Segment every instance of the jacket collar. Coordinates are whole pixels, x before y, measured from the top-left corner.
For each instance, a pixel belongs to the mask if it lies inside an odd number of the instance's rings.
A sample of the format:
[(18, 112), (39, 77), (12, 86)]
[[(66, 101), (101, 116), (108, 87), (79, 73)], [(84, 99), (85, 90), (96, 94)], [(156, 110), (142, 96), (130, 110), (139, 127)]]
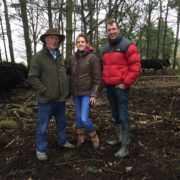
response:
[[(49, 50), (46, 46), (45, 44), (43, 47), (43, 51), (48, 55), (52, 56)], [(60, 53), (59, 49), (55, 49), (57, 56), (57, 58), (60, 57), (61, 54)]]
[(79, 51), (81, 50), (77, 50), (75, 53), (76, 56), (79, 57), (85, 56), (90, 53), (89, 51), (85, 50)]

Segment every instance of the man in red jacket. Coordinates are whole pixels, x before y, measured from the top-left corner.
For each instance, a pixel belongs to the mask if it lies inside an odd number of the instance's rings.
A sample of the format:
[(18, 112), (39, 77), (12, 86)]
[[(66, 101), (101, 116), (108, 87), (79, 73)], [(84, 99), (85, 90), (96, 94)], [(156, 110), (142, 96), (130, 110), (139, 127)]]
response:
[(135, 82), (139, 75), (141, 70), (140, 58), (139, 55), (138, 50), (135, 44), (128, 39), (124, 37), (120, 34), (120, 30), (116, 21), (115, 20), (111, 20), (106, 23), (106, 31), (108, 39), (108, 43), (104, 46), (102, 55), (103, 69), (103, 81), (107, 88), (107, 96), (109, 100), (112, 112), (113, 117), (115, 121), (114, 127), (115, 133), (115, 138), (107, 143), (113, 145), (121, 143), (121, 147), (119, 151), (115, 153), (115, 157), (124, 157), (129, 154), (130, 132), (130, 125), (128, 111), (129, 98), (130, 90), (130, 86)]

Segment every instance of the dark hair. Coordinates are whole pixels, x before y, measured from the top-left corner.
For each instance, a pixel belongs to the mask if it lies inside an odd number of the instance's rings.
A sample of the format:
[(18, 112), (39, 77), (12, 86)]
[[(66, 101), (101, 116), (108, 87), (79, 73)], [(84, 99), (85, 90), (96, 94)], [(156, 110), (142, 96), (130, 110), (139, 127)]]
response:
[(105, 27), (107, 31), (107, 25), (113, 25), (115, 23), (116, 24), (118, 29), (119, 29), (119, 26), (116, 20), (112, 19), (111, 19), (107, 21)]
[(77, 42), (77, 39), (81, 37), (85, 39), (86, 43), (88, 43), (88, 39), (86, 35), (84, 33), (80, 33), (77, 37), (76, 40)]

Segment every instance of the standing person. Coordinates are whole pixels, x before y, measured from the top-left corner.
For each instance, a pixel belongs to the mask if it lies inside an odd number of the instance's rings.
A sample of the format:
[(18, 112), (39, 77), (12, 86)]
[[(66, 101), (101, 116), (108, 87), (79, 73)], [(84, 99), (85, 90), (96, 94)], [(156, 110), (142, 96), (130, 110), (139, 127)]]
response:
[(71, 56), (69, 63), (70, 83), (71, 89), (71, 93), (73, 97), (73, 101), (75, 106), (76, 112), (76, 118), (77, 130), (78, 138), (77, 147), (81, 147), (85, 140), (85, 129), (83, 128), (86, 128), (91, 138), (91, 140), (95, 149), (99, 148), (99, 138), (97, 134), (93, 124), (89, 117), (90, 110), (90, 106), (95, 104), (96, 102), (97, 94), (101, 81), (101, 72), (100, 63), (97, 57), (92, 53), (93, 49), (92, 47), (87, 44), (88, 42), (86, 35), (80, 33), (76, 39), (76, 42), (77, 50), (74, 55)]
[(115, 157), (123, 157), (127, 156), (129, 152), (130, 134), (130, 124), (129, 120), (128, 109), (130, 90), (130, 86), (135, 82), (139, 75), (141, 70), (140, 59), (137, 47), (128, 39), (124, 37), (120, 34), (120, 28), (115, 20), (109, 20), (106, 25), (106, 31), (108, 39), (108, 43), (104, 46), (102, 55), (103, 69), (103, 81), (106, 86), (107, 84), (107, 96), (109, 100), (113, 118), (115, 119), (114, 128), (115, 138), (107, 143), (113, 145), (121, 143), (121, 147), (119, 151), (115, 153)]
[(47, 160), (47, 149), (48, 143), (46, 133), (48, 126), (50, 118), (54, 115), (56, 122), (57, 140), (59, 145), (66, 148), (73, 148), (74, 146), (67, 141), (66, 132), (66, 128), (65, 105), (65, 100), (69, 94), (69, 89), (64, 62), (61, 57), (59, 49), (59, 45), (64, 41), (65, 37), (64, 35), (58, 33), (58, 29), (53, 28), (46, 30), (46, 33), (41, 36), (40, 39), (43, 43), (43, 49), (34, 55), (31, 61), (29, 73), (29, 80), (32, 86), (37, 92), (38, 112), (38, 117), (36, 135), (36, 155), (39, 160)]

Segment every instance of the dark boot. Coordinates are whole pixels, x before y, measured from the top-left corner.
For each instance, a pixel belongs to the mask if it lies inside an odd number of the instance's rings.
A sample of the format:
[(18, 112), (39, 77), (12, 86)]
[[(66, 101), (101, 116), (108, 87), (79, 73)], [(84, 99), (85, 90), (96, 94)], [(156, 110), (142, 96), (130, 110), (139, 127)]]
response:
[(77, 131), (78, 137), (78, 141), (76, 145), (76, 147), (79, 147), (77, 148), (81, 147), (85, 140), (85, 138), (84, 129), (82, 128), (78, 128)]
[(121, 143), (122, 137), (122, 126), (119, 124), (115, 124), (117, 125), (113, 128), (114, 130), (114, 139), (108, 141), (107, 143), (110, 145), (115, 145)]
[(98, 149), (99, 145), (99, 138), (96, 132), (97, 131), (94, 131), (90, 133), (89, 132), (91, 139), (94, 149)]
[(129, 149), (130, 139), (130, 135), (129, 131), (123, 131), (122, 136), (122, 145), (119, 151), (114, 154), (116, 157), (126, 157), (129, 153)]

